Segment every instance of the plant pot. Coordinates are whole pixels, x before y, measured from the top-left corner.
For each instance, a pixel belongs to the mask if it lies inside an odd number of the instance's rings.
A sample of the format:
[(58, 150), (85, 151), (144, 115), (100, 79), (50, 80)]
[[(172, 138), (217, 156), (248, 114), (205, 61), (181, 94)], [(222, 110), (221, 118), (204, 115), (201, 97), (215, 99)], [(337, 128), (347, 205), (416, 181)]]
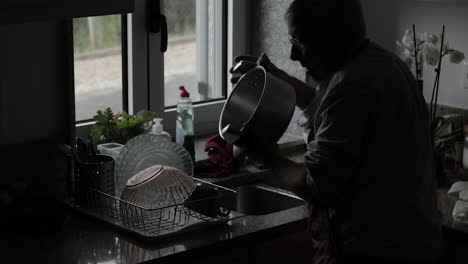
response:
[(424, 88), (424, 84), (423, 80), (419, 80), (417, 81), (418, 87), (420, 92), (423, 93)]
[(437, 186), (439, 187), (443, 187), (447, 186), (447, 183), (446, 178), (444, 172), (444, 167), (443, 165), (445, 157), (445, 153), (437, 151), (435, 151), (434, 156), (436, 170), (436, 174)]

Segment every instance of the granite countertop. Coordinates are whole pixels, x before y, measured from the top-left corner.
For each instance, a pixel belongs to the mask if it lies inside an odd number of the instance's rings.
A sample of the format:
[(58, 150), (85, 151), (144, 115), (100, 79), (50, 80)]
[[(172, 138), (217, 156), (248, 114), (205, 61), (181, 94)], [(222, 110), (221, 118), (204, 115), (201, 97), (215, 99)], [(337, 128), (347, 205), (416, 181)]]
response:
[[(107, 224), (72, 212), (65, 222), (60, 232), (46, 236), (31, 236), (21, 235), (14, 232), (3, 235), (0, 246), (3, 250), (2, 257), (15, 263), (111, 263), (170, 262), (175, 258), (179, 259), (184, 257), (191, 261), (194, 256), (203, 256), (218, 252), (220, 247), (228, 248), (235, 244), (247, 245), (253, 241), (267, 237), (276, 236), (290, 232), (306, 230), (307, 224), (307, 213), (305, 205), (266, 215), (251, 215), (230, 221), (226, 224), (178, 235), (155, 241), (141, 240), (132, 235), (113, 228)], [(235, 186), (250, 183), (261, 179), (266, 171), (251, 164), (240, 169), (231, 176), (220, 179), (203, 179), (224, 186)], [(464, 225), (454, 222), (451, 215), (455, 201), (447, 195), (447, 189), (438, 189), (438, 198), (439, 208), (442, 214), (443, 225), (445, 229), (468, 235), (468, 225)], [(303, 162), (303, 156), (304, 146), (296, 143), (282, 146), (283, 156), (291, 160), (299, 163)]]
[(283, 232), (300, 231), (305, 230), (307, 223), (307, 214), (305, 206), (300, 206), (268, 215), (248, 216), (230, 221), (226, 225), (222, 225), (198, 230), (155, 241), (139, 240), (134, 236), (115, 229), (108, 225), (87, 217), (72, 213), (65, 222), (61, 232), (45, 237), (32, 237), (16, 234), (9, 234), (3, 237), (1, 248), (5, 251), (2, 255), (2, 259), (10, 260), (14, 263), (138, 263), (150, 261), (164, 261), (168, 258), (193, 256), (197, 255), (197, 251), (204, 251), (230, 243), (245, 243), (250, 239), (258, 239), (263, 235), (268, 236), (272, 234), (278, 236)]
[[(216, 250), (212, 248), (227, 247), (232, 243), (239, 244), (248, 243), (263, 236), (277, 236), (294, 231), (304, 231), (307, 226), (307, 213), (305, 205), (266, 215), (249, 215), (230, 221), (224, 225), (214, 226), (158, 240), (152, 241), (141, 239), (86, 216), (73, 212), (68, 216), (60, 232), (47, 236), (21, 235), (13, 232), (3, 237), (0, 248), (4, 249), (3, 259), (10, 259), (15, 263), (124, 263), (159, 262), (170, 261), (174, 258), (192, 257), (207, 250)], [(261, 180), (265, 171), (253, 165), (245, 165), (231, 176), (219, 179), (203, 179), (216, 184), (226, 186), (236, 186)]]

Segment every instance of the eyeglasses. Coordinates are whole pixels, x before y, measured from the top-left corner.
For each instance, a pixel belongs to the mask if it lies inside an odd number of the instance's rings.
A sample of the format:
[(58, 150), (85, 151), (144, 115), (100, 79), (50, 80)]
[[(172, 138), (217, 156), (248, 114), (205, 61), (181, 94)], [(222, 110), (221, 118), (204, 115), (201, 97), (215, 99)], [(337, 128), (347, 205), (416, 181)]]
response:
[(300, 44), (299, 40), (295, 37), (294, 37), (290, 39), (290, 43), (293, 45), (300, 45)]
[(300, 42), (297, 38), (298, 37), (292, 37), (290, 40), (291, 45), (297, 49), (298, 50), (302, 52), (303, 52), (305, 47), (303, 43)]

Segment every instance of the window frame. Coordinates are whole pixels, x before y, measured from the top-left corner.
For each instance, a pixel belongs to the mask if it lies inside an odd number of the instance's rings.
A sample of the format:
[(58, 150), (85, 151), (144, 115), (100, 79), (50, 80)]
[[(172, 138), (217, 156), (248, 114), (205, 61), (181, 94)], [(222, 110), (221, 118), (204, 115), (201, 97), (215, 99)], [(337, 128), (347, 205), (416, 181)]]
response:
[[(216, 43), (212, 44), (214, 47), (214, 52), (215, 60), (219, 60), (221, 67), (216, 67), (217, 65), (212, 69), (215, 74), (209, 74), (210, 70), (208, 67), (201, 67), (201, 63), (211, 63), (203, 56), (202, 62), (198, 61), (199, 65), (198, 70), (199, 78), (203, 81), (209, 82), (216, 87), (222, 86), (222, 91), (217, 90), (210, 96), (217, 98), (194, 103), (194, 128), (196, 137), (216, 133), (218, 129), (218, 120), (226, 99), (228, 87), (227, 82), (226, 58), (228, 53), (227, 37), (228, 25), (228, 0), (213, 0), (215, 10), (218, 11), (214, 18), (215, 31), (221, 32), (221, 39), (215, 37)], [(164, 107), (163, 119), (164, 117), (164, 129), (173, 134), (175, 133), (176, 117), (176, 106)], [(208, 40), (203, 41), (197, 41), (197, 46), (204, 45), (208, 45)], [(208, 54), (208, 47), (197, 47), (205, 50), (202, 55)], [(200, 76), (200, 69), (203, 71), (205, 76)], [(161, 100), (157, 103), (164, 105), (164, 100)], [(207, 21), (202, 25), (207, 27)], [(197, 17), (197, 22), (200, 20)]]
[[(124, 74), (127, 86), (127, 101), (123, 105), (127, 104), (127, 110), (129, 114), (134, 114), (143, 109), (149, 109), (164, 119), (164, 129), (174, 136), (175, 128), (176, 112), (175, 107), (164, 108), (164, 88), (159, 84), (164, 84), (164, 59), (164, 54), (159, 51), (161, 40), (161, 33), (153, 34), (149, 33), (147, 20), (148, 16), (147, 8), (149, 0), (135, 1), (134, 13), (126, 15), (126, 25), (132, 30), (126, 30), (127, 39), (126, 48), (126, 62), (123, 69), (129, 73)], [(233, 87), (229, 80), (228, 71), (233, 65), (234, 57), (243, 54), (249, 54), (249, 18), (248, 11), (249, 4), (248, 0), (222, 0), (225, 4), (223, 15), (224, 25), (223, 36), (225, 49), (222, 55), (224, 59), (220, 72), (224, 71), (222, 82), (225, 87), (224, 98), (194, 103), (195, 131), (195, 136), (203, 136), (217, 133), (219, 119), (223, 106)], [(91, 127), (95, 122), (91, 121), (77, 124), (77, 135), (85, 137), (89, 134)]]

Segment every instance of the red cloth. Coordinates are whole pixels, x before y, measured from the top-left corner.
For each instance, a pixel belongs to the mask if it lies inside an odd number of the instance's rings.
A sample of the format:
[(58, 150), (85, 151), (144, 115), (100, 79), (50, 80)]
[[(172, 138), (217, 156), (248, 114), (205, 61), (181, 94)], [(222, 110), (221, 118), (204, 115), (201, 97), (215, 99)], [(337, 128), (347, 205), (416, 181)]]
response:
[(197, 177), (207, 178), (222, 177), (227, 176), (233, 172), (235, 168), (235, 160), (233, 154), (233, 145), (228, 143), (218, 134), (208, 139), (205, 145), (205, 152), (207, 152), (209, 159), (204, 161), (198, 162), (195, 168), (195, 173)]
[(316, 251), (312, 264), (337, 264), (337, 256), (339, 253), (336, 244), (335, 237), (333, 233), (333, 228), (330, 221), (329, 214), (329, 209), (322, 207), (318, 205), (308, 204), (309, 216), (309, 230), (313, 239), (315, 246)]

